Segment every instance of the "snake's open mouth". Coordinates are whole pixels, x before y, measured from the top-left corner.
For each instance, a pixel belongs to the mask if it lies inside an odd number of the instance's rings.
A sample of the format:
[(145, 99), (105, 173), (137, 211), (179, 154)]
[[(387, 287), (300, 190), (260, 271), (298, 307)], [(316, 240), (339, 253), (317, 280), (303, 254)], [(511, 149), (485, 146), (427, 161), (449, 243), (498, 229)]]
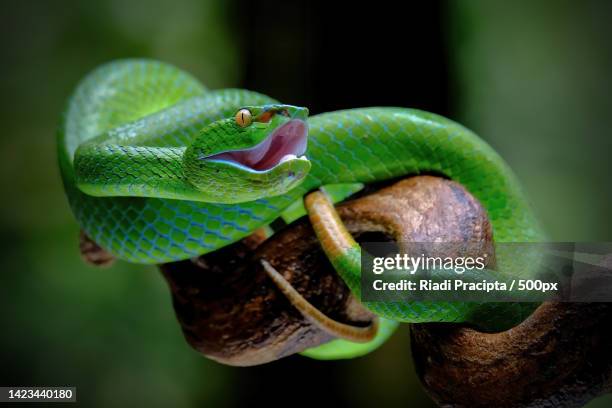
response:
[(203, 159), (209, 160), (220, 161), (242, 166), (257, 171), (265, 171), (271, 169), (284, 162), (301, 157), (305, 154), (307, 145), (307, 124), (303, 120), (293, 119), (275, 130), (259, 144), (251, 148), (247, 149), (228, 151), (212, 155)]

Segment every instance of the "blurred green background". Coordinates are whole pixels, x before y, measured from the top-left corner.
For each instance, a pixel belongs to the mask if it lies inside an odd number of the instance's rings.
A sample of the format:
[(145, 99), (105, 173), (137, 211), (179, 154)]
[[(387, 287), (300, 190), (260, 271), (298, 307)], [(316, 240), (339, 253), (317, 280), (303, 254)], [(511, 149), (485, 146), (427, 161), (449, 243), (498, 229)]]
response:
[[(378, 405), (425, 407), (433, 405), (420, 387), (412, 366), (407, 328), (402, 328), (386, 346), (366, 358), (339, 362), (314, 362), (298, 356), (262, 367), (241, 369), (222, 366), (199, 356), (186, 345), (174, 316), (167, 287), (155, 268), (118, 263), (110, 269), (92, 269), (80, 260), (77, 248), (78, 229), (63, 194), (55, 156), (55, 131), (66, 100), (79, 79), (96, 66), (112, 59), (139, 56), (160, 59), (187, 69), (211, 88), (252, 86), (288, 102), (302, 104), (325, 99), (314, 108), (343, 107), (350, 95), (337, 99), (314, 95), (317, 88), (306, 86), (313, 69), (312, 54), (291, 55), (291, 42), (307, 43), (310, 50), (325, 48), (329, 37), (296, 31), (294, 22), (315, 27), (326, 7), (274, 4), (289, 18), (271, 22), (256, 11), (261, 4), (242, 1), (50, 1), (4, 2), (0, 39), (3, 51), (0, 80), (3, 97), (0, 101), (0, 186), (5, 193), (0, 203), (0, 316), (3, 330), (0, 339), (0, 385), (75, 385), (80, 402), (89, 406), (127, 405), (191, 407), (196, 406), (240, 406), (259, 395), (279, 404), (291, 402), (275, 400), (275, 386), (282, 376), (293, 378), (296, 401), (333, 401), (337, 405), (367, 406)], [(603, 1), (570, 2), (566, 1), (514, 2), (471, 0), (439, 3), (426, 10), (434, 19), (419, 22), (440, 35), (446, 80), (440, 105), (425, 101), (416, 107), (440, 111), (472, 128), (496, 148), (517, 172), (552, 238), (561, 241), (612, 241), (611, 220), (612, 84), (611, 3)], [(417, 42), (430, 46), (426, 35), (386, 38), (385, 54), (378, 51), (377, 43), (352, 45), (363, 50), (352, 57), (356, 67), (364, 58), (384, 64), (405, 63), (388, 55), (390, 49), (409, 58), (407, 64), (422, 63), (407, 51)], [(360, 30), (385, 26), (384, 18), (375, 23), (365, 8), (358, 20), (342, 23)], [(402, 93), (422, 85), (428, 78), (402, 77)], [(262, 73), (257, 64), (267, 57), (279, 71)], [(378, 2), (377, 7), (394, 14), (394, 5)], [(610, 406), (610, 398), (593, 401), (592, 406)], [(379, 100), (370, 92), (372, 104), (387, 104), (396, 100)], [(424, 16), (406, 14), (407, 25)], [(376, 84), (376, 77), (362, 80)], [(431, 80), (432, 89), (441, 83)]]

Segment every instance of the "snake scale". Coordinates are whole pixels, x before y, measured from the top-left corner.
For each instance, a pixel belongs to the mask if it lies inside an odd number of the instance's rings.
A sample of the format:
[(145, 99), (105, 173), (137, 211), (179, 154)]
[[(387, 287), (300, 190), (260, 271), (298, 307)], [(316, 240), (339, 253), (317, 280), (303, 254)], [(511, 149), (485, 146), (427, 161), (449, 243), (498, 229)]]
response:
[[(106, 64), (96, 69), (81, 82), (70, 99), (58, 133), (59, 164), (69, 203), (81, 227), (95, 242), (118, 258), (134, 263), (153, 264), (185, 259), (217, 250), (246, 236), (268, 224), (301, 201), (305, 195), (324, 186), (365, 184), (428, 172), (440, 174), (460, 183), (483, 204), (490, 219), (496, 242), (524, 242), (541, 240), (542, 233), (514, 175), (497, 153), (470, 130), (444, 117), (415, 109), (383, 107), (352, 109), (320, 114), (307, 118), (307, 109), (283, 104), (260, 93), (235, 89), (209, 91), (192, 76), (173, 66), (152, 60), (123, 60)], [(376, 302), (366, 305), (376, 313), (394, 321), (470, 321), (475, 311), (488, 306), (480, 304), (440, 302)], [(339, 271), (352, 291), (359, 293), (358, 278)], [(516, 304), (497, 305), (495, 310), (508, 311)]]

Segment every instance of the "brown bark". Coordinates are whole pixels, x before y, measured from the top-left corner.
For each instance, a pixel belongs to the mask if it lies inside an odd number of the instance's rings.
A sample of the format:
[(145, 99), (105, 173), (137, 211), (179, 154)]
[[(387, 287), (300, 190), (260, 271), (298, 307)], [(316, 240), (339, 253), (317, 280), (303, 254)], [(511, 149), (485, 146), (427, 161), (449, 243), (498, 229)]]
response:
[(79, 248), (82, 259), (87, 263), (93, 266), (102, 267), (108, 267), (112, 265), (115, 260), (114, 256), (101, 247), (94, 241), (81, 229), (79, 236)]
[[(227, 364), (240, 365), (260, 364), (280, 358), (330, 340), (329, 336), (309, 324), (289, 303), (266, 276), (257, 260), (263, 258), (269, 261), (305, 298), (330, 317), (346, 322), (364, 322), (371, 318), (357, 303), (324, 256), (309, 224), (304, 220), (292, 224), (267, 240), (257, 235), (198, 259), (162, 265), (161, 269), (171, 288), (177, 316), (188, 342), (204, 355)], [(558, 406), (565, 407), (578, 406), (612, 388), (612, 316), (610, 304), (561, 304), (545, 303), (521, 325), (500, 333), (482, 333), (466, 326), (454, 324), (417, 324), (411, 326), (412, 348), (419, 376), (428, 392), (437, 403), (443, 406), (469, 407)], [(374, 233), (405, 242), (460, 241), (491, 242), (491, 228), (483, 209), (467, 191), (454, 182), (429, 176), (411, 178), (339, 206), (339, 214), (353, 235), (364, 239)]]
[[(194, 348), (210, 358), (231, 365), (249, 365), (265, 363), (331, 340), (329, 336), (310, 324), (291, 305), (266, 276), (257, 260), (263, 258), (271, 264), (311, 303), (328, 316), (342, 322), (366, 323), (373, 317), (360, 306), (326, 259), (307, 220), (302, 220), (287, 227), (265, 242), (263, 237), (255, 235), (243, 241), (193, 260), (162, 265), (161, 269), (171, 287), (175, 309), (187, 340)], [(461, 186), (448, 180), (427, 176), (405, 179), (392, 186), (341, 205), (338, 210), (348, 229), (357, 237), (374, 232), (394, 238), (397, 242), (470, 241), (491, 240), (490, 226), (482, 208)]]
[(519, 406), (542, 407), (579, 407), (598, 395), (612, 391), (612, 303), (544, 303), (525, 321), (512, 329), (498, 333), (482, 333), (460, 325), (424, 324), (411, 326), (412, 351), (419, 376), (430, 395), (440, 406), (459, 407), (514, 407)]

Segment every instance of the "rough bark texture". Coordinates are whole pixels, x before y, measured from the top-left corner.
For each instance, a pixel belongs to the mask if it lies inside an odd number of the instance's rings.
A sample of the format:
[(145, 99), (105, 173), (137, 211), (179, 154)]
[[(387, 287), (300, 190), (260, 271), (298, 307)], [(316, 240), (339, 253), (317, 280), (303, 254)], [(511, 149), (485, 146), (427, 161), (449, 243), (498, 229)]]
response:
[[(441, 406), (458, 407), (514, 407), (518, 406), (537, 407), (579, 407), (598, 395), (612, 391), (612, 303), (544, 303), (523, 323), (505, 332), (489, 334), (480, 332), (458, 325), (424, 324), (411, 326), (412, 349), (419, 376), (432, 398)], [(612, 258), (607, 258), (608, 265), (612, 266)]]
[[(344, 322), (364, 322), (371, 318), (357, 303), (324, 256), (308, 223), (302, 220), (288, 226), (267, 240), (257, 235), (198, 259), (162, 265), (161, 269), (171, 288), (177, 316), (188, 342), (204, 355), (226, 364), (249, 365), (265, 363), (331, 340), (329, 336), (309, 324), (289, 303), (266, 276), (257, 260), (265, 257), (309, 301), (329, 316)], [(545, 303), (521, 325), (501, 333), (482, 333), (461, 325), (451, 324), (421, 324), (411, 326), (412, 348), (419, 376), (431, 397), (442, 406), (465, 407), (512, 407), (516, 406), (563, 407), (581, 406), (594, 397), (612, 389), (612, 304), (571, 304)], [(437, 177), (423, 176), (410, 178), (339, 206), (338, 211), (351, 232), (364, 240), (373, 233), (406, 242), (456, 241), (491, 242), (491, 228), (484, 211), (476, 200), (458, 184)]]
[(171, 288), (175, 310), (185, 336), (190, 345), (208, 357), (226, 364), (241, 366), (259, 364), (278, 359), (330, 340), (329, 336), (309, 324), (302, 316), (276, 288), (256, 260), (258, 254), (274, 264), (298, 262), (310, 273), (298, 274), (287, 268), (283, 269), (284, 276), (304, 297), (329, 316), (345, 322), (351, 320), (344, 311), (351, 295), (348, 289), (340, 279), (327, 268), (321, 267), (326, 261), (320, 252), (310, 250), (316, 242), (306, 223), (286, 231), (283, 235), (284, 247), (268, 246), (257, 251), (257, 255), (248, 247), (253, 245), (253, 237), (249, 238), (248, 245), (243, 241), (206, 256), (200, 257), (196, 262), (186, 261), (162, 265), (161, 269)]
[(94, 241), (81, 229), (79, 236), (79, 248), (82, 259), (88, 264), (99, 267), (108, 267), (113, 264), (115, 260), (114, 256), (102, 248)]
[[(314, 327), (294, 308), (267, 277), (257, 259), (266, 259), (311, 303), (328, 316), (343, 322), (367, 322), (373, 317), (361, 307), (327, 260), (307, 220), (302, 220), (288, 226), (263, 243), (263, 236), (257, 235), (193, 261), (185, 261), (162, 265), (161, 270), (169, 283), (177, 316), (187, 340), (194, 348), (210, 358), (231, 365), (249, 365), (265, 363), (331, 340), (330, 336)], [(482, 208), (462, 187), (451, 181), (429, 176), (411, 178), (339, 206), (338, 211), (349, 230), (358, 238), (372, 232), (393, 238), (399, 242), (463, 241), (491, 240), (490, 225)]]

